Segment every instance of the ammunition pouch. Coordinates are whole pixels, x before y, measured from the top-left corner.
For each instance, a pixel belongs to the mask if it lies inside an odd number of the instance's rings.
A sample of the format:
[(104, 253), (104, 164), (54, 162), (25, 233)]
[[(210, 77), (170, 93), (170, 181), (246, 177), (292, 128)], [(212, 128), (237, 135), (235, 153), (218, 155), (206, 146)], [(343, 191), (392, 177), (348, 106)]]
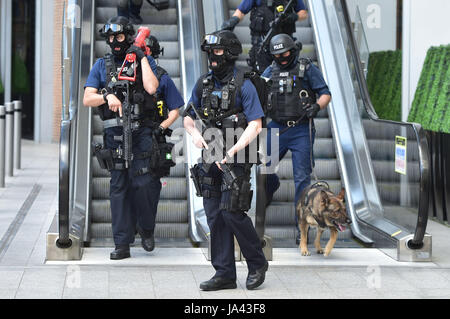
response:
[(260, 36), (265, 34), (269, 31), (270, 27), (270, 22), (274, 20), (275, 17), (272, 11), (266, 6), (259, 6), (252, 9), (250, 17), (250, 26), (251, 34)]
[(172, 159), (172, 150), (175, 144), (165, 142), (160, 144), (157, 139), (153, 137), (153, 142), (149, 168), (150, 172), (153, 176), (159, 177), (169, 176), (171, 167), (176, 165)]

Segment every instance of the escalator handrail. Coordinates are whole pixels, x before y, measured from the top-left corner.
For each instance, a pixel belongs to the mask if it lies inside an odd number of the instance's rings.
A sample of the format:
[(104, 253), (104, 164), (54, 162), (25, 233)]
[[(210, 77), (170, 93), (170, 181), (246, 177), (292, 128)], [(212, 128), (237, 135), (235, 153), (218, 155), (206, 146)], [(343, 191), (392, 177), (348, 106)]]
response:
[[(67, 46), (64, 51), (67, 56), (62, 56), (62, 62), (65, 67), (69, 66), (73, 69), (63, 69), (62, 85), (64, 93), (63, 96), (63, 103), (64, 107), (60, 126), (59, 167), (58, 223), (59, 235), (55, 245), (61, 248), (69, 248), (72, 244), (70, 237), (70, 199), (71, 181), (70, 177), (71, 163), (71, 152), (70, 148), (71, 144), (71, 131), (73, 127), (73, 118), (77, 108), (73, 109), (78, 99), (77, 84), (76, 78), (78, 74), (76, 67), (79, 63), (73, 63), (73, 59), (79, 59), (79, 55), (76, 51), (77, 46), (72, 44), (78, 40), (78, 36), (76, 30), (76, 21), (72, 21), (71, 27), (66, 26), (67, 18), (67, 6), (64, 10), (63, 36), (62, 43)], [(68, 3), (76, 8), (81, 8), (82, 0), (72, 0)], [(77, 19), (76, 15), (71, 18)]]
[(350, 17), (346, 0), (340, 0), (343, 10), (346, 30), (349, 40), (350, 53), (355, 66), (356, 75), (364, 107), (369, 117), (369, 119), (380, 123), (387, 123), (392, 125), (405, 126), (412, 128), (415, 132), (419, 153), (420, 181), (420, 193), (418, 213), (418, 217), (415, 230), (414, 237), (408, 244), (411, 249), (419, 249), (422, 247), (428, 220), (430, 173), (429, 165), (430, 165), (428, 145), (425, 132), (420, 124), (379, 119), (371, 100), (366, 81), (357, 44), (352, 29), (352, 23)]

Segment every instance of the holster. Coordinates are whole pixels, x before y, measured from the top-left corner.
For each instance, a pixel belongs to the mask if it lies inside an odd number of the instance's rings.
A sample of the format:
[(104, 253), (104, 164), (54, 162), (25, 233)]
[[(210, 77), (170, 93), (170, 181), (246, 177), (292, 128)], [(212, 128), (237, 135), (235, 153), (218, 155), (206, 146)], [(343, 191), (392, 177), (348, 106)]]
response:
[(200, 177), (199, 170), (199, 165), (196, 165), (191, 168), (190, 169), (190, 177), (193, 181), (195, 188), (197, 197), (202, 197), (202, 193)]
[(250, 173), (246, 171), (242, 176), (237, 177), (232, 170), (228, 165), (223, 165), (224, 177), (224, 183), (227, 190), (230, 190), (231, 194), (229, 198), (229, 203), (221, 203), (221, 208), (233, 213), (238, 213), (245, 212), (250, 210), (253, 195), (253, 191), (251, 189), (250, 177)]
[(109, 149), (104, 149), (104, 146), (100, 144), (94, 143), (92, 143), (93, 150), (94, 154), (98, 161), (100, 166), (102, 169), (106, 169), (109, 171), (113, 169), (114, 169), (115, 165), (114, 164), (114, 158), (111, 150)]
[(231, 191), (230, 201), (228, 204), (228, 211), (237, 213), (244, 212), (250, 210), (253, 195), (253, 191), (251, 189), (251, 183), (249, 182), (249, 178), (240, 177), (235, 180), (234, 185)]

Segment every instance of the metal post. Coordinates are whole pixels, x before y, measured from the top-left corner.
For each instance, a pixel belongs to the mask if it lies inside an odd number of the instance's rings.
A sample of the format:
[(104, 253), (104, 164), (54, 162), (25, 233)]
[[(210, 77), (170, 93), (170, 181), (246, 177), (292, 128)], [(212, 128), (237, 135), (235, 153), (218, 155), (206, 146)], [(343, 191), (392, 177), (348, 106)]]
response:
[(21, 169), (21, 154), (22, 126), (22, 101), (15, 101), (13, 102), (14, 106), (14, 168), (18, 170)]
[(6, 109), (6, 132), (5, 136), (6, 154), (5, 167), (7, 176), (12, 178), (13, 174), (13, 155), (14, 145), (13, 140), (14, 136), (14, 107), (13, 103), (9, 102), (5, 103)]
[(1, 105), (0, 106), (0, 188), (4, 188), (5, 186), (5, 119), (6, 111), (5, 106)]

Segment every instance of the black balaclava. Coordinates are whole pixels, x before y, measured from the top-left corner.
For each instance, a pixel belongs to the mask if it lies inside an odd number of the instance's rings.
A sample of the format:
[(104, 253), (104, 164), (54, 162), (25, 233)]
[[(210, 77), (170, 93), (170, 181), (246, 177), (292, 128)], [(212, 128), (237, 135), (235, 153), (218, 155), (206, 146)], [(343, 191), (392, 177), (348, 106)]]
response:
[[(289, 69), (294, 66), (297, 60), (298, 50), (294, 49), (290, 50), (291, 54), (287, 57), (283, 57), (282, 55), (278, 58), (274, 57), (275, 62), (278, 64), (281, 69)], [(288, 63), (284, 65), (281, 63), (284, 62), (287, 61)]]
[[(230, 80), (234, 74), (233, 73), (234, 65), (235, 65), (234, 61), (230, 61), (226, 59), (225, 53), (225, 51), (223, 55), (215, 55), (212, 50), (208, 55), (209, 65), (210, 69), (213, 71), (213, 75), (222, 82), (226, 82)], [(217, 62), (217, 66), (212, 67), (212, 62)]]
[(130, 47), (131, 46), (129, 42), (127, 40), (127, 36), (124, 41), (121, 42), (117, 41), (117, 39), (115, 35), (113, 42), (111, 43), (108, 38), (108, 44), (110, 47), (113, 55), (118, 58), (125, 58), (126, 54), (126, 52)]

